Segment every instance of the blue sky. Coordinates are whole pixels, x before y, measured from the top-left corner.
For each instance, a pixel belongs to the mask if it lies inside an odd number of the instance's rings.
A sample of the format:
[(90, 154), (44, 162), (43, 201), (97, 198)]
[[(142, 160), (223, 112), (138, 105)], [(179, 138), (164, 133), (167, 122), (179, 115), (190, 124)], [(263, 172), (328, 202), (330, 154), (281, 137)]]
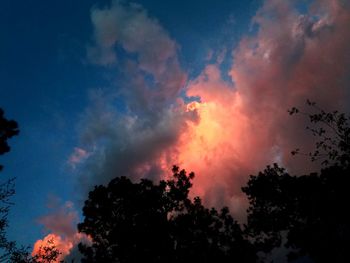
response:
[[(67, 165), (67, 160), (79, 142), (79, 122), (83, 113), (89, 102), (89, 91), (108, 88), (111, 84), (111, 78), (119, 75), (116, 68), (105, 69), (88, 62), (86, 49), (93, 41), (93, 27), (90, 17), (92, 8), (108, 5), (110, 1), (73, 1), (69, 0), (57, 1), (22, 1), (4, 0), (0, 12), (0, 26), (2, 34), (0, 44), (0, 105), (5, 111), (6, 116), (17, 121), (20, 128), (20, 136), (11, 140), (12, 151), (0, 159), (5, 168), (1, 175), (2, 179), (16, 177), (16, 194), (13, 199), (15, 203), (11, 210), (10, 219), (9, 237), (24, 245), (32, 243), (43, 236), (42, 227), (35, 221), (48, 212), (47, 203), (50, 196), (56, 196), (64, 202), (77, 199), (76, 189), (79, 182), (74, 171)], [(207, 57), (211, 49), (216, 55), (226, 48), (228, 53), (221, 67), (230, 67), (232, 62), (230, 53), (237, 44), (243, 34), (248, 34), (251, 27), (251, 18), (261, 4), (259, 0), (245, 1), (222, 0), (218, 1), (158, 1), (136, 1), (147, 10), (150, 17), (155, 17), (179, 46), (179, 57), (181, 66), (186, 70), (190, 78), (195, 78), (203, 70)]]

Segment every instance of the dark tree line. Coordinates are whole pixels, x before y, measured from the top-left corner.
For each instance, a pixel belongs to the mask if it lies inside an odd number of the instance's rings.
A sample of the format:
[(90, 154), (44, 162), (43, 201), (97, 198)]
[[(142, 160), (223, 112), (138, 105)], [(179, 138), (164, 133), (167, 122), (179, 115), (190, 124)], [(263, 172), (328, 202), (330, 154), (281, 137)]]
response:
[(151, 181), (144, 179), (139, 183), (132, 183), (127, 177), (120, 177), (113, 180), (106, 186), (99, 186), (91, 191), (83, 209), (84, 217), (84, 222), (78, 225), (79, 231), (85, 233), (93, 238), (92, 246), (79, 246), (86, 258), (81, 262), (231, 262), (235, 260), (241, 262), (255, 262), (255, 258), (253, 248), (248, 241), (244, 239), (239, 224), (230, 216), (228, 208), (223, 207), (220, 212), (213, 208), (209, 209), (204, 207), (199, 197), (191, 200), (188, 196), (194, 174), (188, 174), (174, 165), (172, 179), (155, 184)]
[(83, 209), (84, 221), (78, 225), (79, 231), (88, 234), (92, 239), (92, 245), (80, 245), (80, 249), (84, 256), (83, 262), (262, 262), (267, 262), (266, 256), (274, 249), (284, 247), (288, 250), (288, 260), (293, 261), (306, 257), (313, 262), (348, 262), (347, 246), (350, 244), (349, 191), (350, 132), (349, 119), (345, 114), (337, 112), (325, 112), (314, 103), (307, 101), (308, 106), (315, 110), (315, 114), (303, 112), (296, 108), (289, 110), (290, 114), (300, 113), (306, 115), (310, 120), (311, 126), (306, 128), (318, 139), (313, 152), (301, 153), (299, 149), (293, 151), (292, 154), (302, 154), (313, 161), (321, 160), (324, 166), (320, 173), (292, 176), (283, 168), (276, 164), (269, 166), (257, 175), (251, 175), (247, 185), (241, 189), (247, 196), (249, 203), (247, 224), (241, 227), (232, 217), (226, 207), (219, 210), (206, 208), (199, 197), (191, 200), (188, 196), (194, 174), (188, 174), (174, 165), (172, 179), (155, 184), (151, 181), (145, 179), (136, 184), (124, 177), (119, 177), (113, 180), (106, 186), (97, 186), (89, 195)]
[(300, 176), (291, 176), (282, 168), (275, 165), (272, 167), (268, 167), (257, 176), (252, 176), (247, 186), (243, 188), (249, 199), (250, 205), (248, 212), (248, 222), (246, 230), (258, 251), (270, 252), (274, 248), (282, 245), (283, 234), (287, 239), (285, 246), (291, 250), (288, 255), (289, 260), (295, 260), (306, 255), (315, 262), (348, 262), (349, 258), (347, 250), (350, 240), (349, 188), (350, 179), (349, 169), (344, 169), (338, 166), (328, 167), (322, 170), (320, 174), (312, 174)]
[(268, 167), (256, 176), (251, 176), (247, 186), (242, 189), (249, 199), (250, 205), (248, 211), (248, 221), (246, 232), (253, 242), (258, 251), (270, 252), (274, 248), (282, 245), (283, 235), (288, 240), (284, 246), (290, 249), (288, 260), (296, 260), (306, 255), (315, 262), (336, 262), (342, 263), (349, 262), (349, 255), (347, 249), (350, 242), (350, 215), (349, 211), (350, 197), (349, 193), (350, 179), (350, 132), (349, 117), (337, 111), (326, 112), (318, 107), (314, 102), (306, 101), (314, 113), (301, 112), (298, 108), (293, 108), (288, 112), (291, 114), (300, 113), (307, 116), (312, 126), (305, 127), (317, 138), (314, 151), (307, 153), (301, 153), (298, 148), (291, 154), (301, 154), (311, 158), (311, 161), (321, 161), (323, 168), (319, 173), (297, 176), (292, 176), (276, 164)]

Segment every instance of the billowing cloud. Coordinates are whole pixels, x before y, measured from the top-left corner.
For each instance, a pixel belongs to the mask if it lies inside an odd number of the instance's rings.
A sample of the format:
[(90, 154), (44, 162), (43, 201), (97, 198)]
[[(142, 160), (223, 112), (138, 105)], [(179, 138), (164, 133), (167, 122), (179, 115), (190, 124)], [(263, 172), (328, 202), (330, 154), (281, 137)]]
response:
[(109, 7), (103, 8), (94, 8), (91, 13), (91, 18), (94, 28), (94, 45), (88, 48), (88, 55), (91, 61), (101, 65), (109, 65), (123, 62), (118, 60), (117, 55), (118, 48), (121, 49), (129, 55), (137, 55), (136, 61), (129, 58), (125, 63), (123, 69), (128, 76), (128, 88), (123, 91), (129, 99), (133, 99), (138, 98), (132, 106), (137, 108), (141, 106), (143, 110), (154, 110), (168, 102), (174, 98), (185, 83), (186, 75), (181, 69), (178, 61), (177, 52), (177, 45), (160, 25), (156, 19), (149, 17), (146, 11), (140, 6), (136, 4), (123, 4), (119, 1), (114, 0)]
[(195, 190), (210, 204), (229, 204), (233, 211), (240, 215), (244, 206), (240, 193), (240, 189), (247, 179), (247, 175), (262, 170), (264, 166), (273, 162), (279, 162), (293, 172), (306, 172), (317, 167), (312, 165), (307, 157), (299, 156), (291, 158), (291, 150), (300, 147), (306, 152), (311, 149), (314, 143), (304, 128), (307, 120), (288, 116), (287, 109), (296, 106), (304, 105), (306, 98), (316, 101), (327, 110), (346, 110), (349, 96), (350, 78), (350, 48), (348, 44), (350, 39), (350, 10), (339, 1), (316, 1), (310, 7), (308, 13), (302, 14), (295, 8), (292, 1), (272, 0), (265, 3), (254, 18), (258, 31), (254, 36), (244, 37), (237, 48), (233, 52), (233, 66), (229, 73), (234, 84), (226, 83), (220, 76), (226, 72), (220, 72), (217, 65), (208, 65), (198, 78), (190, 82), (186, 95), (199, 97), (201, 102), (196, 105), (199, 114), (200, 122), (191, 126), (182, 136), (179, 142), (179, 160), (186, 168), (194, 170), (197, 174)]
[[(308, 98), (316, 101), (327, 109), (345, 109), (349, 93), (350, 71), (350, 10), (343, 0), (314, 1), (304, 13), (299, 12), (294, 1), (268, 0), (259, 10), (253, 20), (257, 28), (257, 33), (243, 38), (235, 50), (222, 52), (221, 56), (233, 54), (233, 65), (229, 72), (222, 72), (218, 64), (207, 65), (199, 76), (188, 81), (185, 88), (186, 74), (179, 66), (176, 44), (155, 19), (151, 18), (142, 7), (135, 5), (123, 5), (116, 1), (106, 8), (93, 10), (91, 16), (95, 31), (94, 45), (90, 47), (89, 55), (93, 62), (106, 66), (117, 65), (127, 81), (119, 79), (116, 91), (91, 92), (91, 106), (86, 111), (81, 124), (81, 144), (94, 152), (86, 159), (80, 181), (90, 188), (93, 184), (106, 183), (114, 177), (124, 175), (134, 178), (147, 177), (155, 180), (168, 174), (172, 163), (197, 173), (193, 193), (203, 197), (206, 203), (213, 205), (229, 205), (236, 215), (241, 215), (245, 208), (245, 202), (240, 190), (250, 174), (259, 171), (272, 162), (278, 161), (292, 171), (312, 169), (303, 157), (291, 158), (290, 151), (302, 146), (306, 151), (313, 145), (304, 129), (304, 120), (288, 117), (287, 109), (293, 106), (300, 106)], [(118, 57), (118, 48), (132, 56), (124, 60)], [(233, 82), (224, 80), (223, 75), (229, 74)], [(224, 59), (219, 56), (217, 63)], [(181, 89), (186, 95), (180, 95)]]
[[(177, 160), (172, 160), (172, 152), (179, 137), (186, 129), (187, 121), (196, 121), (196, 113), (188, 111), (183, 101), (179, 96), (181, 90), (185, 85), (187, 76), (180, 67), (177, 54), (178, 50), (177, 45), (155, 19), (149, 17), (146, 11), (140, 6), (133, 4), (124, 4), (114, 0), (110, 6), (102, 9), (96, 8), (92, 10), (91, 17), (94, 27), (94, 44), (89, 50), (88, 55), (93, 62), (108, 66), (112, 64), (120, 70), (122, 76), (118, 78), (118, 88), (111, 90), (90, 91), (91, 105), (86, 111), (80, 126), (82, 130), (81, 137), (82, 144), (93, 153), (86, 161), (83, 177), (80, 181), (89, 188), (94, 184), (105, 183), (117, 176), (125, 175), (137, 178), (145, 176), (157, 179), (168, 169), (169, 163), (173, 163)], [(106, 53), (114, 55), (108, 59), (109, 64), (103, 63)], [(117, 58), (118, 50), (122, 50), (126, 55)]]
[[(315, 1), (309, 8), (308, 13), (302, 14), (295, 9), (292, 1), (282, 1), (272, 0), (267, 2), (258, 12), (254, 20), (260, 28), (256, 36), (244, 38), (234, 53), (234, 65), (230, 73), (238, 91), (242, 95), (245, 114), (251, 119), (257, 130), (268, 133), (263, 137), (269, 145), (278, 147), (285, 166), (305, 168), (305, 162), (298, 165), (293, 164), (289, 153), (292, 148), (301, 147), (307, 150), (312, 142), (309, 137), (306, 138), (304, 131), (305, 124), (300, 120), (286, 117), (285, 110), (293, 106), (300, 106), (307, 98), (316, 101), (327, 110), (344, 109), (348, 101), (350, 78), (350, 50), (347, 44), (350, 39), (350, 35), (347, 29), (350, 23), (350, 10), (343, 5), (341, 1)], [(302, 157), (299, 162), (303, 162)]]
[(45, 231), (49, 233), (42, 239), (37, 240), (34, 244), (32, 252), (32, 256), (45, 253), (44, 247), (53, 247), (58, 250), (60, 254), (56, 261), (58, 262), (69, 257), (76, 260), (80, 258), (80, 256), (77, 250), (77, 246), (80, 242), (87, 243), (89, 242), (89, 238), (85, 235), (77, 232), (78, 215), (74, 207), (73, 203), (69, 201), (60, 206), (59, 201), (55, 198), (50, 198), (49, 208), (51, 209), (51, 213), (38, 219), (38, 223), (44, 226)]

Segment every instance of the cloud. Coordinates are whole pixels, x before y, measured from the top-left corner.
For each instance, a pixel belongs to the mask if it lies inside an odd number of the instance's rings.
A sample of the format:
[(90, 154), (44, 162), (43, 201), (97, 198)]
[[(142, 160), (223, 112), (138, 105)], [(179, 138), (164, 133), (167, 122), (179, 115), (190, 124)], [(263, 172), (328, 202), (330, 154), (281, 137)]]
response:
[(68, 160), (68, 164), (74, 169), (76, 168), (76, 166), (83, 162), (87, 157), (88, 159), (89, 153), (87, 151), (78, 147), (76, 147), (75, 146), (74, 151), (71, 155)]
[[(349, 94), (350, 50), (347, 43), (350, 39), (350, 35), (347, 31), (350, 20), (350, 10), (342, 7), (340, 1), (314, 1), (307, 14), (300, 14), (294, 6), (292, 1), (266, 1), (265, 5), (259, 10), (254, 20), (259, 25), (259, 30), (256, 36), (244, 38), (234, 53), (234, 65), (230, 73), (236, 85), (238, 91), (244, 100), (244, 109), (247, 115), (254, 119), (254, 123), (258, 125), (268, 132), (267, 138), (271, 145), (278, 145), (283, 161), (288, 166), (299, 166), (292, 163), (289, 152), (293, 148), (302, 146), (307, 149), (312, 143), (302, 130), (307, 125), (298, 119), (286, 118), (285, 109), (294, 106), (299, 106), (308, 98), (319, 103), (327, 110), (346, 109), (347, 99)], [(300, 167), (305, 168), (305, 163), (301, 159)]]
[(39, 255), (43, 256), (45, 252), (44, 247), (53, 247), (58, 250), (59, 254), (58, 258), (56, 259), (55, 263), (62, 262), (64, 259), (68, 262), (77, 262), (81, 259), (81, 255), (78, 249), (78, 244), (82, 242), (87, 244), (91, 241), (86, 236), (80, 233), (76, 233), (72, 236), (70, 238), (61, 236), (54, 233), (50, 233), (42, 239), (37, 240), (34, 244), (32, 252), (32, 256)]
[(45, 216), (41, 217), (37, 220), (39, 224), (43, 225), (46, 230), (50, 232), (53, 232), (59, 235), (69, 237), (75, 234), (76, 230), (75, 226), (78, 220), (78, 215), (73, 206), (73, 202), (67, 202), (62, 206), (58, 206), (58, 204), (52, 204), (51, 207), (52, 213)]
[[(94, 8), (91, 13), (91, 18), (94, 28), (94, 34), (95, 46), (90, 47), (94, 50), (98, 50), (95, 54), (102, 54), (92, 61), (105, 66), (107, 60), (111, 63), (116, 62), (116, 52), (115, 47), (117, 44), (130, 53), (137, 53), (140, 67), (144, 70), (155, 75), (161, 75), (166, 69), (165, 64), (168, 60), (172, 60), (176, 54), (176, 44), (170, 38), (166, 32), (154, 18), (150, 18), (145, 10), (140, 6), (136, 4), (123, 4), (119, 1), (112, 1), (111, 6), (104, 8)], [(107, 54), (111, 57), (106, 58)]]
[[(95, 33), (93, 49), (97, 50), (93, 61), (103, 66), (110, 64), (117, 65), (124, 78), (118, 75), (118, 85), (110, 90), (91, 92), (91, 105), (87, 108), (80, 125), (82, 147), (93, 152), (85, 161), (79, 181), (85, 184), (85, 191), (95, 184), (102, 184), (117, 176), (125, 175), (135, 179), (143, 177), (158, 179), (168, 176), (172, 163), (196, 173), (193, 194), (202, 196), (207, 204), (220, 206), (228, 204), (236, 216), (243, 217), (246, 202), (240, 190), (250, 175), (255, 173), (276, 160), (293, 172), (303, 172), (317, 168), (302, 156), (291, 158), (290, 151), (298, 147), (308, 150), (313, 144), (304, 129), (307, 120), (288, 117), (287, 108), (302, 105), (307, 98), (314, 100), (327, 109), (346, 109), (349, 96), (350, 51), (349, 42), (350, 9), (340, 1), (314, 1), (305, 13), (299, 13), (294, 1), (269, 0), (259, 9), (253, 21), (257, 26), (257, 33), (243, 37), (236, 49), (222, 53), (216, 63), (207, 65), (201, 74), (194, 79), (188, 80), (178, 61), (177, 45), (155, 19), (151, 18), (143, 8), (137, 5), (125, 5), (115, 1), (107, 8), (94, 8), (91, 15)], [(233, 55), (233, 65), (229, 72), (220, 71), (220, 62), (229, 54)], [(118, 57), (118, 48), (122, 49), (127, 55)], [(225, 81), (224, 75), (229, 74), (233, 81)], [(105, 61), (104, 54), (113, 55)]]
[(60, 200), (52, 196), (49, 200), (48, 207), (51, 209), (51, 213), (38, 219), (38, 223), (44, 226), (45, 231), (49, 233), (44, 238), (37, 240), (34, 244), (32, 252), (33, 256), (44, 252), (41, 248), (54, 246), (61, 254), (58, 256), (57, 263), (64, 259), (71, 258), (77, 260), (80, 256), (77, 250), (77, 245), (81, 242), (85, 243), (89, 242), (89, 238), (85, 235), (77, 232), (78, 215), (72, 202), (68, 201), (61, 205), (60, 204)]
[(181, 165), (196, 172), (194, 191), (205, 199), (207, 203), (213, 205), (228, 204), (236, 216), (240, 217), (245, 211), (245, 200), (240, 193), (241, 186), (246, 182), (249, 174), (255, 174), (266, 165), (276, 161), (288, 168), (291, 173), (306, 172), (317, 169), (317, 165), (311, 164), (309, 159), (302, 156), (292, 157), (290, 151), (298, 147), (307, 152), (315, 144), (305, 129), (308, 120), (300, 118), (290, 118), (286, 110), (294, 106), (302, 106), (307, 98), (316, 101), (327, 110), (346, 110), (349, 97), (350, 77), (350, 53), (349, 40), (350, 10), (343, 7), (340, 1), (316, 1), (311, 5), (308, 13), (301, 15), (291, 1), (272, 0), (265, 3), (253, 19), (258, 27), (257, 34), (243, 38), (237, 49), (233, 50), (233, 65), (229, 73), (234, 84), (224, 81), (218, 64), (208, 65), (197, 78), (189, 82), (187, 95), (199, 97), (201, 102), (196, 105), (200, 121), (186, 130), (178, 144), (179, 160)]
[[(144, 176), (155, 179), (159, 179), (164, 173), (177, 160), (173, 160), (173, 154), (174, 146), (178, 140), (179, 136), (185, 131), (189, 122), (194, 122), (197, 118), (196, 113), (187, 111), (186, 106), (180, 100), (178, 103), (167, 108), (161, 110), (161, 115), (155, 119), (149, 118), (146, 116), (141, 117), (137, 115), (127, 114), (123, 114), (93, 106), (88, 110), (87, 117), (84, 121), (84, 130), (82, 134), (82, 141), (94, 148), (92, 155), (85, 162), (82, 174), (83, 178), (80, 182), (85, 183), (88, 190), (93, 184), (102, 183), (106, 183), (113, 178), (117, 176), (125, 175), (136, 179)], [(105, 116), (99, 119), (98, 116)]]
[[(177, 45), (160, 25), (156, 19), (150, 17), (142, 7), (136, 4), (123, 4), (119, 1), (113, 1), (109, 7), (101, 8), (94, 8), (91, 13), (91, 18), (94, 28), (94, 45), (89, 47), (88, 52), (88, 56), (91, 62), (102, 65), (106, 65), (113, 64), (118, 62), (117, 53), (117, 48), (121, 48), (125, 52), (129, 54), (133, 54), (137, 56), (136, 61), (128, 60), (124, 68), (130, 78), (135, 80), (128, 87), (134, 98), (138, 95), (143, 95), (143, 102), (140, 97), (136, 104), (142, 103), (143, 107), (147, 106), (152, 107), (167, 101), (177, 95), (180, 89), (185, 83), (186, 76), (180, 68), (177, 55)], [(152, 88), (147, 88), (147, 84), (145, 81), (145, 74), (150, 76), (154, 79)], [(143, 105), (151, 100), (153, 105)], [(123, 91), (129, 94), (128, 90)]]
[[(186, 128), (188, 122), (192, 122), (197, 120), (195, 112), (189, 112), (179, 95), (186, 82), (187, 75), (181, 68), (178, 61), (178, 49), (177, 45), (155, 19), (150, 17), (144, 9), (138, 5), (132, 4), (123, 4), (118, 1), (113, 1), (110, 6), (103, 8), (94, 8), (91, 13), (91, 18), (94, 28), (94, 45), (90, 47), (88, 54), (92, 62), (104, 67), (112, 63), (119, 69), (118, 84), (109, 89), (90, 91), (91, 106), (87, 108), (80, 124), (81, 136), (81, 143), (91, 154), (84, 162), (85, 168), (80, 181), (85, 185), (85, 189), (90, 189), (94, 184), (105, 183), (117, 176), (126, 175), (135, 178), (139, 178), (143, 176), (159, 179), (170, 166), (176, 161), (172, 159), (173, 146)], [(124, 51), (124, 55), (117, 59), (118, 49)], [(105, 59), (104, 53), (112, 56), (107, 59), (110, 63), (104, 63)], [(97, 56), (91, 57), (91, 48)]]

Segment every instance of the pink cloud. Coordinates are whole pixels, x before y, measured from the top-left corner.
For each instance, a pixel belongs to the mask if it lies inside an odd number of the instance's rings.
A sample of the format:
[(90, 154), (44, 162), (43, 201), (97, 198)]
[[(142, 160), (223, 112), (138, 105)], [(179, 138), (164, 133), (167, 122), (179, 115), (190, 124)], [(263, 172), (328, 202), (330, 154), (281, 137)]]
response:
[[(237, 216), (244, 214), (245, 201), (239, 189), (248, 179), (249, 174), (256, 173), (272, 162), (278, 161), (292, 172), (305, 172), (318, 168), (302, 156), (291, 158), (290, 151), (301, 146), (307, 152), (313, 144), (305, 131), (306, 119), (288, 117), (287, 109), (304, 104), (307, 98), (316, 101), (327, 109), (345, 110), (348, 103), (350, 82), (350, 32), (350, 9), (340, 1), (314, 1), (307, 12), (302, 14), (296, 9), (294, 1), (271, 0), (264, 3), (252, 20), (258, 27), (257, 34), (243, 37), (236, 49), (230, 51), (233, 56), (233, 65), (229, 72), (233, 82), (226, 82), (222, 77), (226, 72), (222, 72), (218, 64), (225, 58), (225, 52), (220, 55), (217, 64), (208, 64), (200, 75), (187, 82), (186, 91), (183, 84), (186, 75), (178, 63), (176, 44), (155, 19), (149, 17), (146, 11), (138, 6), (120, 6), (116, 1), (110, 8), (94, 10), (92, 16), (95, 29), (96, 47), (108, 49), (119, 44), (128, 52), (135, 52), (139, 57), (139, 61), (127, 63), (127, 72), (130, 82), (125, 91), (128, 113), (121, 113), (113, 107), (113, 96), (105, 96), (87, 111), (82, 137), (89, 145), (102, 141), (107, 142), (89, 157), (81, 179), (90, 187), (94, 184), (106, 183), (115, 176), (127, 175), (135, 179), (142, 177), (157, 179), (167, 176), (172, 165), (177, 164), (196, 173), (193, 193), (202, 196), (207, 204), (220, 206), (228, 204)], [(185, 103), (179, 92), (182, 88), (187, 96), (200, 98), (195, 102)], [(152, 87), (140, 72), (151, 73), (155, 80)], [(159, 58), (152, 57), (159, 52)], [(141, 35), (133, 33), (141, 31)]]
[(74, 151), (69, 158), (68, 162), (70, 166), (74, 168), (83, 161), (91, 154), (85, 150), (81, 148), (76, 147), (75, 146)]
[(205, 199), (207, 203), (215, 205), (228, 204), (237, 216), (244, 214), (245, 202), (240, 193), (241, 186), (246, 182), (249, 174), (256, 173), (266, 165), (276, 161), (285, 166), (292, 172), (306, 172), (316, 169), (315, 164), (311, 164), (309, 159), (301, 156), (292, 157), (290, 151), (301, 146), (306, 153), (313, 146), (313, 142), (304, 129), (308, 120), (289, 117), (287, 111), (290, 107), (303, 105), (308, 97), (331, 110), (339, 109), (344, 111), (348, 100), (350, 81), (349, 75), (350, 69), (350, 34), (348, 30), (350, 23), (350, 10), (343, 7), (339, 1), (316, 1), (310, 8), (309, 13), (301, 15), (294, 7), (292, 1), (272, 0), (265, 3), (253, 20), (258, 24), (259, 29), (256, 35), (242, 38), (238, 48), (233, 51), (234, 63), (230, 72), (234, 85), (223, 80), (221, 75), (226, 73), (220, 71), (217, 65), (208, 65), (199, 77), (189, 83), (187, 91), (187, 96), (197, 96), (202, 101), (196, 105), (200, 122), (191, 126), (182, 135), (178, 144), (179, 150), (178, 160), (181, 165), (196, 172), (194, 191)]
[(85, 234), (77, 233), (78, 214), (74, 207), (73, 203), (69, 201), (65, 202), (63, 205), (59, 205), (59, 200), (56, 198), (51, 198), (48, 205), (51, 210), (51, 213), (38, 219), (38, 223), (42, 225), (48, 234), (43, 238), (37, 240), (34, 244), (32, 252), (33, 256), (44, 252), (43, 247), (48, 246), (53, 246), (61, 253), (55, 262), (59, 262), (69, 256), (73, 253), (76, 260), (80, 257), (76, 250), (77, 245), (81, 242), (85, 243), (90, 242), (88, 237)]

